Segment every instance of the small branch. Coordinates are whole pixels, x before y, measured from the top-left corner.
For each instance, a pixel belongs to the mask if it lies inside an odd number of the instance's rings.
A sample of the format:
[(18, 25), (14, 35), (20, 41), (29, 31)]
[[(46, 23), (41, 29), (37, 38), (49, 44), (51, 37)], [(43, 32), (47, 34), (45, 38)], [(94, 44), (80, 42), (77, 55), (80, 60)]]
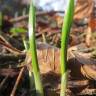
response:
[[(37, 16), (46, 15), (47, 14), (52, 15), (56, 13), (64, 13), (64, 11), (52, 11), (48, 12), (37, 12), (36, 14)], [(14, 23), (15, 22), (21, 21), (27, 19), (28, 19), (28, 15), (24, 15), (26, 16), (22, 16), (15, 18), (14, 18), (9, 21)]]
[(10, 45), (5, 43), (2, 41), (0, 41), (0, 44), (3, 45), (6, 49), (14, 54), (18, 54), (23, 53), (21, 51), (15, 48)]
[(8, 78), (10, 76), (6, 76), (2, 81), (0, 84), (0, 90), (1, 90), (4, 84)]
[(19, 75), (18, 76), (15, 84), (10, 96), (15, 96), (16, 90), (19, 84), (23, 74), (25, 68), (23, 67), (20, 71)]

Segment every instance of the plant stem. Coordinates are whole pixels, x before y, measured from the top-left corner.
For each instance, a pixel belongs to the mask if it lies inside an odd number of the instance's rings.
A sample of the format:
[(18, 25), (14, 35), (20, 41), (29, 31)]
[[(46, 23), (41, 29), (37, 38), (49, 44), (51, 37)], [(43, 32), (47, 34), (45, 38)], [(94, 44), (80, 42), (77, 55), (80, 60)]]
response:
[(0, 30), (1, 32), (2, 22), (2, 12), (0, 10)]
[(42, 33), (42, 37), (43, 43), (47, 44), (45, 43), (47, 43), (46, 37), (44, 33)]
[(28, 51), (28, 46), (27, 41), (26, 41), (24, 36), (22, 36), (23, 43), (26, 51)]
[(74, 0), (69, 0), (69, 3), (67, 11), (65, 15), (63, 24), (62, 29), (61, 45), (61, 56), (60, 54), (61, 58), (60, 56), (61, 66), (61, 76), (62, 74), (61, 83), (61, 89), (60, 96), (65, 96), (66, 95), (65, 92), (66, 94), (67, 80), (67, 48), (68, 38), (70, 31), (71, 25), (72, 25), (74, 10)]
[(33, 73), (35, 81), (36, 92), (36, 96), (44, 96), (42, 83), (41, 82), (40, 73), (38, 64), (37, 55), (36, 48), (35, 35), (35, 22), (36, 24), (35, 19), (36, 19), (35, 8), (33, 4), (32, 0), (31, 0), (29, 12), (29, 37), (30, 51), (32, 58), (32, 70), (30, 70), (34, 72)]

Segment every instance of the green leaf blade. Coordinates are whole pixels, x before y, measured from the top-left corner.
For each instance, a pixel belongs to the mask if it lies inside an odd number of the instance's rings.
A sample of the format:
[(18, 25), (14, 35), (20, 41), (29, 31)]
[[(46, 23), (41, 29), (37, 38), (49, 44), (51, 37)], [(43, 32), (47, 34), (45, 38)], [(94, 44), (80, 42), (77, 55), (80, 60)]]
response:
[[(29, 32), (29, 37), (30, 51), (29, 51), (32, 57), (32, 67), (31, 72), (33, 72), (35, 82), (36, 92), (36, 96), (44, 96), (42, 83), (41, 82), (40, 74), (38, 62), (37, 55), (36, 47), (36, 43), (35, 39), (36, 41), (35, 35), (35, 31), (36, 17), (36, 11), (35, 13), (36, 10), (34, 5), (32, 1), (33, 0), (31, 0), (29, 12), (29, 24), (28, 28), (29, 26), (29, 30), (28, 34)], [(33, 82), (32, 80), (31, 82)]]
[(66, 94), (67, 80), (67, 51), (68, 39), (71, 27), (73, 19), (74, 11), (74, 0), (69, 0), (69, 4), (67, 9), (67, 13), (66, 11), (65, 15), (62, 28), (61, 44), (61, 53), (60, 57), (61, 69), (61, 76), (62, 74), (61, 81), (61, 89), (60, 96), (65, 96)]

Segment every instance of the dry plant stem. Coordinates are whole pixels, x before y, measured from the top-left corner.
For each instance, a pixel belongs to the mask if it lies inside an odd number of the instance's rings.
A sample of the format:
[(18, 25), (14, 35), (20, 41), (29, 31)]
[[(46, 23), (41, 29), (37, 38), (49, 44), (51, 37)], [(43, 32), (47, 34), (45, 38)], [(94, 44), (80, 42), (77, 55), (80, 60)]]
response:
[(0, 12), (0, 30), (1, 32), (2, 20), (2, 12)]
[(19, 50), (5, 43), (1, 41), (0, 40), (0, 44), (4, 46), (7, 50), (16, 55), (23, 53)]
[(0, 84), (0, 90), (1, 90), (4, 84), (8, 78), (10, 76), (6, 76), (2, 81)]
[(71, 25), (72, 25), (74, 10), (74, 0), (69, 0), (69, 3), (66, 14), (65, 15), (63, 24), (62, 29), (61, 45), (61, 54), (60, 52), (61, 56), (60, 54), (61, 58), (60, 56), (61, 70), (61, 76), (62, 74), (61, 81), (61, 89), (60, 96), (66, 96), (66, 92), (67, 82), (67, 48), (68, 38), (70, 31)]
[(53, 63), (52, 65), (54, 66), (52, 67), (54, 71), (55, 69), (55, 49), (53, 48), (52, 52), (53, 52), (52, 64)]
[[(42, 33), (45, 34), (45, 33), (50, 32), (51, 34), (48, 34), (46, 37), (50, 37), (51, 36), (62, 32), (60, 32), (61, 30), (60, 29), (51, 29), (51, 28), (45, 28), (45, 29), (43, 29), (41, 32), (39, 30), (38, 33), (36, 34), (36, 37), (38, 37), (43, 34)], [(43, 32), (41, 33), (41, 32)]]
[(46, 49), (46, 52), (45, 61), (47, 61), (48, 51), (48, 49)]
[(44, 43), (47, 43), (46, 37), (44, 33), (42, 33), (42, 39)]
[(32, 69), (28, 71), (30, 72), (28, 73), (31, 73), (30, 79), (31, 81), (30, 82), (31, 85), (33, 82), (31, 79), (32, 78), (32, 73), (31, 72), (33, 72), (35, 83), (36, 92), (36, 96), (44, 96), (43, 87), (41, 80), (39, 67), (38, 64), (37, 53), (36, 48), (35, 33), (35, 28), (36, 20), (35, 22), (36, 17), (35, 8), (33, 3), (32, 0), (31, 0), (30, 4), (29, 15), (29, 43), (30, 47), (29, 51), (31, 55), (32, 59)]
[(17, 96), (15, 95), (16, 91), (16, 90), (19, 84), (23, 74), (25, 68), (23, 67), (20, 71), (20, 72), (17, 78), (16, 82), (12, 91), (10, 95), (11, 96)]
[[(21, 58), (25, 58), (25, 55), (21, 54), (20, 55), (16, 55), (8, 53), (7, 54), (5, 53), (0, 53), (0, 61), (3, 61), (1, 60), (8, 62), (6, 61), (11, 61), (11, 60), (16, 62), (17, 61)], [(0, 67), (8, 64), (9, 63), (5, 64), (1, 63), (3, 64), (0, 64)], [(18, 65), (16, 66), (22, 66), (20, 65), (22, 64)], [(0, 70), (1, 70), (1, 69), (0, 68)]]
[(0, 44), (4, 46), (5, 46), (6, 49), (11, 52), (15, 54), (20, 54), (21, 52), (21, 51), (13, 47), (1, 34), (0, 36)]
[(88, 93), (89, 96), (93, 96), (91, 95), (95, 96), (96, 94), (96, 89), (86, 89), (79, 94), (77, 95), (82, 96), (87, 96)]
[[(53, 61), (53, 59), (48, 53), (47, 57), (49, 58), (49, 62), (51, 69), (53, 66), (52, 67), (53, 63), (52, 61), (51, 63), (51, 58)], [(51, 50), (49, 48), (46, 50)]]
[(1, 35), (0, 34), (0, 39), (7, 44), (11, 46), (11, 44)]
[(92, 31), (90, 27), (90, 25), (87, 30), (86, 39), (85, 41), (87, 46), (90, 47), (91, 45), (92, 34), (91, 30)]
[(22, 36), (23, 43), (26, 51), (28, 50), (28, 47), (27, 42), (24, 36)]
[[(24, 16), (17, 17), (9, 20), (11, 21), (9, 22), (14, 22), (12, 23), (17, 22), (18, 22), (22, 20), (28, 19), (28, 15), (24, 15)], [(64, 11), (53, 11), (49, 12), (37, 12), (36, 15), (39, 16), (49, 14), (60, 13), (64, 13)]]

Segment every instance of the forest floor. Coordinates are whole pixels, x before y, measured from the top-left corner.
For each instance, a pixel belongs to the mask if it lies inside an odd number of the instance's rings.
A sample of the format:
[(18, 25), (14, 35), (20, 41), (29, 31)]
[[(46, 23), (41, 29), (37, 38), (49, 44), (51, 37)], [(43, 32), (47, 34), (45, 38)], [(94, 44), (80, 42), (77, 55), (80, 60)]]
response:
[[(1, 28), (0, 35), (0, 96), (30, 96), (30, 94), (35, 94), (34, 81), (33, 79), (33, 89), (31, 90), (30, 91), (28, 69), (30, 68), (31, 60), (30, 54), (29, 54), (25, 51), (23, 43), (21, 34), (15, 34), (11, 33), (9, 29), (14, 25), (17, 27), (21, 28), (21, 27), (27, 30), (27, 22), (28, 16), (26, 15), (27, 16), (22, 16), (15, 18), (11, 18), (10, 20), (5, 18), (3, 21), (3, 27)], [(87, 23), (81, 22), (75, 22), (74, 20), (71, 30), (69, 38), (68, 47), (68, 84), (66, 92), (66, 96), (91, 96), (96, 95), (96, 34), (94, 31), (91, 35), (92, 37), (90, 41), (90, 34), (88, 34), (88, 27)], [(51, 12), (46, 13), (42, 12), (38, 12), (37, 14), (36, 31), (36, 37), (37, 49), (38, 61), (39, 63), (42, 80), (44, 86), (45, 96), (59, 96), (60, 90), (60, 55), (61, 29), (63, 18), (59, 16), (58, 16), (57, 12)], [(26, 36), (26, 40), (28, 40), (27, 32), (23, 34)]]

